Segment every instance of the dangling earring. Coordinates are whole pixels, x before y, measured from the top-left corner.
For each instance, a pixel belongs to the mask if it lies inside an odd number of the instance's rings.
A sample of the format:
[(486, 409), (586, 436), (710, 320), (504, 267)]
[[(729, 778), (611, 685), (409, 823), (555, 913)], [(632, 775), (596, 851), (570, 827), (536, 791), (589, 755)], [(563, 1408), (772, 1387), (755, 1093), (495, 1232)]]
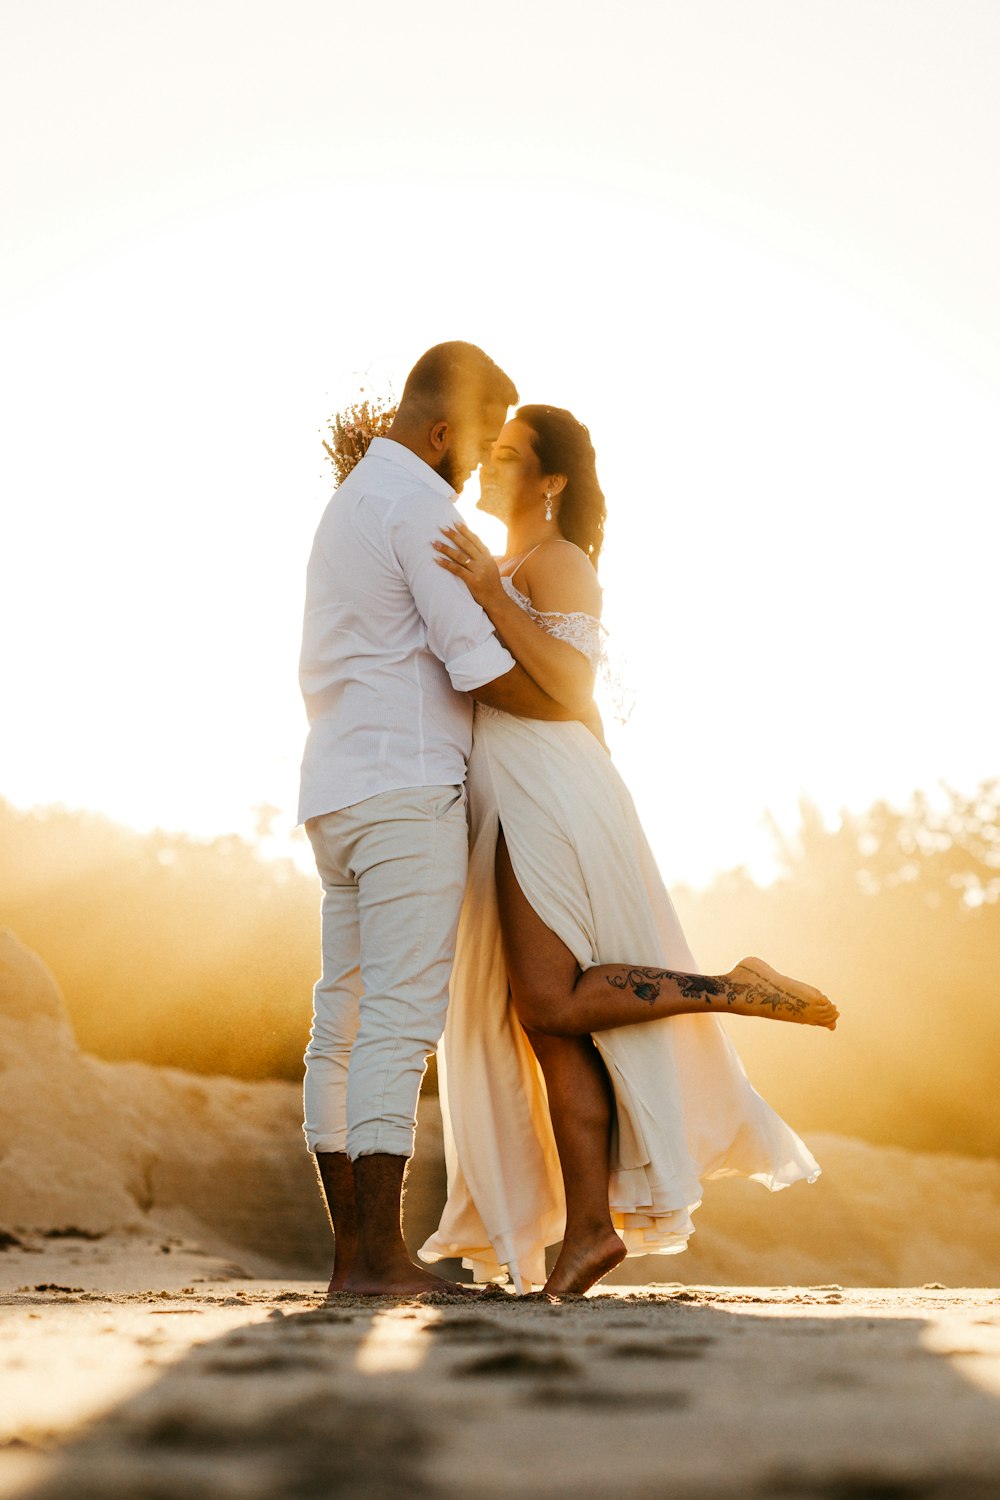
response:
[(546, 493), (545, 500), (545, 519), (547, 522), (551, 522), (553, 518), (552, 501), (551, 493)]

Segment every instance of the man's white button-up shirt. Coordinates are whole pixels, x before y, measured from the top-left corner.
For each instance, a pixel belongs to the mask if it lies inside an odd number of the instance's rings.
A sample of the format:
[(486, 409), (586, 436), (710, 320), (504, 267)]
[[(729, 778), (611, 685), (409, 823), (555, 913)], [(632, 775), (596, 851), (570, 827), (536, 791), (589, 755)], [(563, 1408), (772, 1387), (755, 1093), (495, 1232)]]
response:
[(454, 490), (409, 449), (389, 439), (376, 439), (331, 500), (319, 524), (308, 566), (300, 681), (310, 724), (301, 771), (299, 821), (344, 808), (381, 792), (412, 786), (462, 784), (471, 743), (472, 705), (466, 693), (509, 672), (515, 662), (498, 640), (488, 618), (461, 582), (438, 565), (432, 545), (442, 526), (455, 523)]

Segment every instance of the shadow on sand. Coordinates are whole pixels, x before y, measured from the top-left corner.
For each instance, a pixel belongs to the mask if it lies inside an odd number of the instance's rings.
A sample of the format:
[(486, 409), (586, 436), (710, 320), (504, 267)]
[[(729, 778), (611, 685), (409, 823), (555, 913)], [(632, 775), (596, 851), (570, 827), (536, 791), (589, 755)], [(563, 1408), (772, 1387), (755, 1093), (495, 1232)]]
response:
[(1000, 1304), (996, 1299), (949, 1309), (900, 1315), (873, 1300), (867, 1311), (824, 1306), (821, 1295), (611, 1294), (552, 1306), (493, 1295), (474, 1305), (326, 1303), (292, 1293), (247, 1309), (257, 1319), (193, 1348), (150, 1386), (94, 1423), (84, 1436), (52, 1454), (50, 1475), (21, 1493), (25, 1500), (265, 1500), (507, 1500), (515, 1494), (528, 1500), (603, 1500), (623, 1492), (636, 1500), (993, 1500), (1000, 1495), (1000, 1403), (961, 1362), (999, 1358)]

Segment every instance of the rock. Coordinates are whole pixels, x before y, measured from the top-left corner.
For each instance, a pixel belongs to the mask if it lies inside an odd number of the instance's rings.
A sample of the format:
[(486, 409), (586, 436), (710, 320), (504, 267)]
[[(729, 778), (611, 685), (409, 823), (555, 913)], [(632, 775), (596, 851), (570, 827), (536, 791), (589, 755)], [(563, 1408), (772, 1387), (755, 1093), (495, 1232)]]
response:
[(7, 929), (0, 929), (0, 1015), (6, 1020), (46, 1027), (48, 1044), (56, 1043), (63, 1049), (76, 1050), (76, 1042), (63, 999), (55, 979), (39, 956), (26, 947)]
[[(125, 1230), (152, 1233), (164, 1240), (175, 1234), (225, 1258), (237, 1251), (255, 1274), (329, 1275), (333, 1241), (315, 1173), (301, 1130), (301, 1088), (296, 1084), (272, 1080), (254, 1083), (131, 1062), (108, 1062), (79, 1051), (58, 985), (41, 960), (8, 931), (0, 933), (0, 1176), (0, 1213), (7, 1232), (75, 1233), (87, 1239)], [(439, 1100), (429, 1095), (422, 1102), (417, 1154), (408, 1179), (405, 1222), (412, 1250), (435, 1228), (445, 1196)]]

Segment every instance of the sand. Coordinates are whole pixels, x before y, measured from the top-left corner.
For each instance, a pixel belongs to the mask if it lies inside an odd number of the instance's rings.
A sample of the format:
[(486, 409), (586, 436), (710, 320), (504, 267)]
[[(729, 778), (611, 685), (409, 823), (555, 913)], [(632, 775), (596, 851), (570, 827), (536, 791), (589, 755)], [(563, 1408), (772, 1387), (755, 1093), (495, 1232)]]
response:
[[(14, 938), (0, 935), (0, 1495), (45, 1500), (192, 1497), (438, 1497), (449, 1500), (512, 1497), (778, 1497), (789, 1500), (954, 1500), (1000, 1494), (1000, 1164), (809, 1135), (825, 1177), (774, 1197), (744, 1182), (709, 1183), (688, 1254), (629, 1261), (618, 1274), (659, 1285), (606, 1285), (587, 1298), (554, 1303), (492, 1290), (472, 1304), (324, 1299), (331, 1242), (299, 1131), (299, 1090), (292, 1085), (198, 1078), (173, 1070), (101, 1061), (79, 1052), (52, 977)], [(414, 1244), (432, 1228), (443, 1192), (439, 1112), (424, 1099), (406, 1227)]]
[[(504, 1500), (513, 1496), (601, 1500), (624, 1493), (646, 1500), (718, 1500), (770, 1496), (790, 1500), (955, 1500), (1000, 1495), (1000, 1293), (988, 1291), (667, 1287), (613, 1290), (555, 1305), (490, 1293), (475, 1305), (326, 1300), (308, 1283), (212, 1280), (118, 1294), (90, 1290), (85, 1252), (67, 1289), (9, 1291), (0, 1308), (0, 1496), (34, 1500), (163, 1499), (167, 1497), (419, 1497), (423, 1500)], [(48, 1250), (30, 1268), (54, 1271)]]

